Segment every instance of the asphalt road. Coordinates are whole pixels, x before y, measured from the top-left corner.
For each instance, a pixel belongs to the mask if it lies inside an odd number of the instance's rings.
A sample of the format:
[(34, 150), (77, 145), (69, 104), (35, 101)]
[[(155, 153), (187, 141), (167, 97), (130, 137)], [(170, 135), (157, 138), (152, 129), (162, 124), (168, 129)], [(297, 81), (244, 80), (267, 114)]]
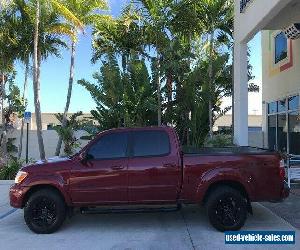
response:
[(8, 199), (8, 191), (10, 182), (6, 182), (0, 181), (0, 249), (90, 249), (156, 249), (176, 249), (180, 250), (189, 249), (272, 249), (300, 249), (300, 231), (296, 229), (288, 223), (258, 203), (253, 204), (254, 216), (250, 215), (243, 230), (289, 230), (296, 231), (296, 245), (225, 245), (224, 234), (217, 231), (211, 227), (202, 208), (195, 206), (188, 206), (177, 212), (136, 214), (102, 214), (97, 215), (85, 214), (86, 215), (76, 214), (72, 219), (68, 219), (62, 228), (57, 233), (50, 235), (37, 235), (31, 232), (24, 223), (22, 210), (14, 210), (9, 206)]

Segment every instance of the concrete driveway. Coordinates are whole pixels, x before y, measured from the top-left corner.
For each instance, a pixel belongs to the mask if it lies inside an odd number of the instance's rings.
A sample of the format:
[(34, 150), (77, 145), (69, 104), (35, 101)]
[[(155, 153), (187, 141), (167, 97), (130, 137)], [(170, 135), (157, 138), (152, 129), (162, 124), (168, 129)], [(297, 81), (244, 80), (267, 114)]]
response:
[(250, 215), (243, 230), (291, 230), (296, 231), (296, 245), (284, 245), (280, 246), (268, 245), (224, 245), (224, 234), (216, 231), (210, 225), (203, 209), (196, 206), (189, 206), (185, 207), (179, 212), (134, 214), (115, 214), (93, 215), (89, 214), (83, 215), (77, 214), (72, 219), (68, 219), (60, 231), (51, 235), (37, 235), (32, 233), (24, 223), (22, 210), (13, 210), (8, 203), (8, 190), (11, 182), (6, 182), (0, 181), (0, 249), (115, 249), (176, 249), (180, 250), (189, 249), (272, 249), (300, 249), (300, 231), (296, 229), (286, 222), (261, 205), (257, 203), (253, 205), (254, 211), (254, 216)]

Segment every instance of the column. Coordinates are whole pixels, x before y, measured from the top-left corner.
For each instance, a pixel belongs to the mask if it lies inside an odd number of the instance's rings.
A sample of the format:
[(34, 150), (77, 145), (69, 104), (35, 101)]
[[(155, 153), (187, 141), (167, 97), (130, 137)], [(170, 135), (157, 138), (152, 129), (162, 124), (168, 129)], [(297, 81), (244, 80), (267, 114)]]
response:
[(247, 66), (248, 62), (247, 53), (247, 43), (240, 43), (236, 42), (234, 50), (234, 141), (236, 145), (243, 146), (248, 146), (248, 70)]

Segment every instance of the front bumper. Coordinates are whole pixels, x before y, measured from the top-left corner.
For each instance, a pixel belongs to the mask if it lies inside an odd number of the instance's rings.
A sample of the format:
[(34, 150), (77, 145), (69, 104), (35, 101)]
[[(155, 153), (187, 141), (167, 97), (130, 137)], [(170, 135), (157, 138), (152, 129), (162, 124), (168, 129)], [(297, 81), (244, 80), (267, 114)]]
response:
[(11, 186), (9, 193), (10, 201), (10, 205), (15, 208), (21, 208), (23, 207), (23, 203), (24, 197), (29, 188), (27, 187), (23, 187), (17, 184), (13, 184), (15, 185)]

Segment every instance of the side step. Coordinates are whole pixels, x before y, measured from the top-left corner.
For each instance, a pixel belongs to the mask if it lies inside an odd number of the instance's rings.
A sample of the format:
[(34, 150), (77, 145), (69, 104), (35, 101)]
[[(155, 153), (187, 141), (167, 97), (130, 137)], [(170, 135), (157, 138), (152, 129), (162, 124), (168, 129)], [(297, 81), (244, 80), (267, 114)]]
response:
[(170, 206), (160, 207), (155, 206), (137, 207), (88, 207), (84, 207), (79, 210), (83, 214), (100, 214), (121, 213), (125, 214), (138, 213), (146, 213), (165, 212), (175, 212), (180, 210), (181, 208), (181, 204), (179, 204), (175, 206), (174, 205)]

